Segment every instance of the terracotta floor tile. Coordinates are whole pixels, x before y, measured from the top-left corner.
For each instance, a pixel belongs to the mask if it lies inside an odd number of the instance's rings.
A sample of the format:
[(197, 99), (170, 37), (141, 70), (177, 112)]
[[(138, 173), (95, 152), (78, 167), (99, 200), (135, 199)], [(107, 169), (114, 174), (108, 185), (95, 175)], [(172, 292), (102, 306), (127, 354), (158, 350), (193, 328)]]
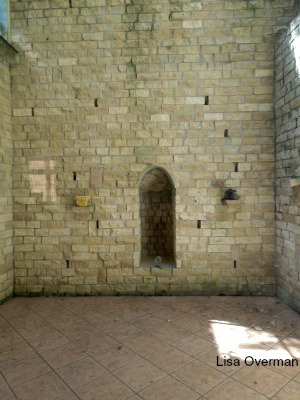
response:
[(272, 299), (265, 298), (265, 302), (264, 300), (259, 302), (256, 306), (257, 311), (263, 313), (268, 317), (288, 311), (289, 309), (287, 306), (283, 304), (277, 299), (272, 298)]
[(90, 357), (86, 357), (64, 366), (56, 370), (57, 374), (64, 380), (71, 389), (76, 389), (89, 383), (93, 381), (106, 374), (107, 370), (104, 368), (97, 362)]
[(35, 351), (27, 343), (22, 341), (22, 342), (15, 343), (12, 345), (1, 348), (0, 355), (0, 367), (2, 367), (23, 359), (36, 355)]
[(98, 331), (96, 334), (86, 336), (76, 341), (76, 344), (86, 352), (89, 354), (93, 354), (93, 355), (106, 350), (113, 346), (115, 346), (119, 343), (117, 341), (108, 335), (103, 332)]
[(121, 381), (127, 385), (136, 392), (138, 392), (152, 384), (156, 381), (166, 376), (164, 372), (147, 361), (143, 359), (140, 359), (132, 363), (115, 371), (114, 370), (114, 375), (118, 377)]
[(15, 316), (10, 316), (6, 318), (13, 327), (18, 327), (23, 325), (26, 326), (37, 325), (43, 323), (45, 323), (44, 319), (31, 310), (30, 309), (26, 309), (22, 314)]
[(11, 390), (7, 390), (9, 391), (1, 392), (0, 391), (0, 396), (1, 400), (17, 400), (17, 399)]
[(29, 307), (25, 305), (21, 298), (14, 298), (9, 301), (1, 305), (0, 310), (0, 315), (2, 315), (5, 319), (9, 321), (18, 317), (23, 317), (21, 316), (29, 312), (32, 314), (32, 311), (30, 311)]
[(184, 329), (192, 333), (193, 333), (199, 330), (204, 327), (207, 323), (205, 321), (199, 320), (198, 320), (196, 316), (192, 315), (188, 315), (186, 316), (178, 319), (174, 321), (173, 322), (174, 325)]
[[(282, 359), (284, 367), (278, 366), (277, 362), (273, 365), (267, 367), (272, 370), (290, 378), (294, 378), (298, 374), (300, 373), (300, 359), (296, 357), (290, 352), (288, 347), (287, 347), (281, 342), (265, 353), (265, 358), (269, 360), (279, 360), (280, 363)], [(296, 365), (298, 360), (298, 366)]]
[(236, 313), (240, 311), (244, 305), (244, 300), (242, 299), (246, 299), (246, 297), (226, 296), (217, 296), (213, 297), (208, 298), (209, 301), (206, 305), (215, 307), (226, 310), (232, 314)]
[(172, 376), (182, 383), (201, 394), (205, 394), (206, 393), (213, 388), (218, 385), (223, 381), (228, 378), (226, 375), (220, 372), (197, 360), (196, 360), (186, 365), (173, 373), (172, 372)]
[(99, 296), (101, 297), (97, 297), (94, 299), (90, 298), (91, 300), (90, 302), (88, 297), (86, 303), (89, 307), (91, 306), (95, 307), (100, 308), (105, 311), (109, 311), (112, 308), (121, 307), (125, 305), (126, 307), (127, 303), (127, 296)]
[(231, 321), (235, 323), (246, 327), (250, 327), (253, 325), (258, 325), (262, 323), (270, 317), (266, 314), (259, 311), (258, 311), (254, 306), (252, 311), (252, 309), (243, 310), (238, 313), (231, 316)]
[[(71, 299), (69, 298), (65, 298), (63, 304), (64, 308), (65, 308), (69, 314), (70, 312), (78, 316), (83, 318), (91, 309), (91, 307), (88, 303), (87, 305), (86, 302), (83, 298), (81, 302), (75, 301), (73, 301), (77, 299), (75, 298)], [(51, 316), (60, 316), (56, 313)], [(99, 311), (104, 311), (101, 309), (99, 309)]]
[[(285, 310), (289, 310), (289, 308), (281, 302), (278, 298), (274, 297), (268, 297), (262, 296), (264, 297), (258, 296), (253, 297), (257, 300), (256, 303), (257, 305), (261, 305), (264, 307), (270, 307), (277, 306), (281, 307)], [(248, 296), (246, 296), (241, 298), (248, 299), (250, 304), (251, 304), (250, 299)], [(232, 298), (234, 299), (235, 297), (233, 296)]]
[(6, 331), (7, 329), (11, 329), (11, 325), (0, 315), (0, 333), (2, 333)]
[(300, 358), (300, 338), (287, 337), (277, 344), (279, 345), (274, 346), (274, 349), (278, 348), (282, 348), (286, 350), (292, 357), (296, 358)]
[(166, 347), (160, 350), (150, 354), (146, 358), (146, 359), (167, 373), (171, 373), (194, 360), (192, 357), (181, 351), (172, 346), (167, 345)]
[(160, 327), (164, 322), (159, 318), (155, 316), (151, 315), (147, 315), (134, 321), (134, 325), (139, 328), (145, 331), (148, 331), (156, 329)]
[(89, 308), (85, 308), (82, 310), (73, 310), (71, 313), (74, 315), (81, 316), (84, 320), (89, 322), (91, 320), (96, 319), (99, 317), (112, 315), (111, 313), (103, 310), (104, 309), (92, 307), (87, 307)]
[(162, 307), (159, 309), (151, 313), (152, 314), (156, 316), (166, 322), (171, 322), (186, 315), (184, 312), (171, 307)]
[(212, 324), (208, 324), (195, 333), (199, 336), (213, 343), (216, 343), (217, 345), (217, 340)]
[(279, 302), (275, 301), (269, 302), (265, 302), (257, 301), (252, 304), (246, 304), (238, 310), (236, 314), (232, 315), (232, 321), (243, 324), (246, 326), (250, 326), (253, 324), (258, 324), (273, 316), (282, 312), (286, 308)]
[[(171, 300), (168, 305), (175, 308), (180, 311), (184, 313), (186, 315), (192, 314), (200, 310), (201, 307), (197, 301), (197, 298), (194, 296), (188, 296), (183, 298), (177, 297), (173, 297), (169, 300)], [(207, 307), (206, 303), (204, 306)]]
[(290, 380), (284, 376), (279, 373), (273, 371), (267, 367), (261, 366), (251, 365), (253, 366), (246, 366), (241, 370), (240, 370), (233, 375), (233, 378), (238, 381), (264, 395), (270, 397), (274, 395), (278, 391)]
[(43, 322), (32, 323), (32, 324), (26, 322), (24, 325), (18, 326), (15, 328), (17, 332), (21, 335), (26, 339), (28, 339), (36, 337), (41, 335), (45, 335), (51, 333), (56, 332), (55, 328), (53, 327), (48, 323), (43, 321)]
[(297, 329), (297, 330), (293, 332), (289, 335), (286, 337), (296, 339), (300, 340), (300, 329)]
[[(113, 297), (91, 297), (15, 298), (0, 306), (0, 400), (108, 400), (143, 400), (152, 399), (185, 400), (189, 399), (224, 400), (260, 400), (270, 398), (274, 400), (294, 400), (294, 392), (299, 395), (300, 369), (295, 366), (244, 366), (244, 356), (271, 359), (300, 357), (300, 316), (275, 298), (255, 297), (202, 297), (198, 296), (134, 297), (127, 296)], [(240, 359), (240, 366), (217, 365), (217, 355), (222, 364), (222, 356)]]
[(223, 310), (224, 310), (224, 315), (226, 315), (226, 318), (230, 318), (235, 316), (237, 314), (242, 310), (242, 307), (232, 299), (232, 301), (230, 302), (225, 303), (221, 303), (218, 307)]
[(90, 335), (98, 333), (99, 331), (97, 328), (92, 325), (88, 323), (83, 321), (83, 322), (74, 325), (68, 326), (62, 329), (60, 329), (60, 332), (64, 334), (67, 337), (72, 340), (78, 340), (87, 336), (88, 335)]
[(143, 310), (138, 308), (137, 308), (124, 305), (122, 306), (116, 307), (112, 307), (110, 310), (114, 315), (120, 318), (125, 321), (133, 321), (146, 315), (148, 314)]
[(53, 400), (70, 392), (70, 390), (54, 372), (51, 372), (46, 374), (15, 387), (14, 386), (14, 391), (19, 399), (26, 400)]
[(121, 382), (115, 377), (110, 374), (108, 374), (82, 387), (76, 391), (77, 396), (82, 400), (124, 400), (129, 398), (133, 396), (134, 392), (127, 386)]
[(78, 324), (84, 323), (83, 319), (71, 313), (69, 315), (59, 316), (48, 318), (47, 321), (54, 327), (59, 330), (66, 327), (71, 326)]
[(273, 317), (267, 319), (260, 325), (263, 330), (268, 332), (272, 332), (272, 333), (281, 337), (285, 337), (291, 334), (299, 328), (300, 322), (294, 313), (286, 312), (281, 315), (280, 314)]
[[(186, 297), (168, 296), (163, 296), (161, 297), (149, 297), (149, 300), (152, 300), (152, 302), (160, 306), (159, 307), (159, 308), (166, 307), (175, 307), (176, 309), (176, 306), (186, 300)], [(149, 310), (150, 312), (152, 311), (150, 310)]]
[(197, 393), (183, 384), (179, 382), (175, 379), (169, 376), (164, 378), (158, 382), (154, 383), (149, 387), (139, 393), (144, 400), (172, 400), (170, 399), (179, 400), (195, 400), (199, 399), (199, 393)]
[(219, 321), (228, 320), (227, 315), (224, 309), (220, 307), (216, 307), (210, 306), (211, 307), (207, 307), (202, 310), (195, 312), (197, 313), (192, 314), (198, 321), (203, 323), (204, 324), (211, 323), (209, 322), (215, 321)]
[(239, 399), (246, 400), (267, 400), (267, 397), (244, 385), (230, 378), (219, 385), (206, 394), (205, 398), (209, 400), (241, 400)]
[(42, 304), (37, 303), (30, 307), (33, 310), (40, 316), (44, 319), (48, 321), (51, 319), (58, 318), (67, 317), (73, 314), (72, 313), (72, 312), (63, 306), (63, 303), (59, 304), (58, 302), (52, 303), (47, 303), (47, 302)]
[(71, 393), (68, 394), (63, 396), (62, 396), (54, 400), (78, 400), (78, 398), (75, 394)]
[(86, 315), (85, 318), (90, 324), (94, 326), (98, 329), (104, 331), (106, 331), (112, 328), (116, 328), (120, 324), (124, 323), (124, 320), (112, 314), (100, 314), (98, 313), (97, 315), (95, 314)]
[(114, 345), (104, 352), (95, 354), (94, 353), (93, 358), (106, 368), (108, 371), (113, 371), (131, 363), (137, 360), (141, 357), (140, 356), (125, 346), (120, 344), (118, 345)]
[(296, 381), (300, 383), (300, 373), (294, 377), (294, 381)]
[(51, 371), (50, 367), (48, 366), (42, 358), (38, 356), (34, 356), (14, 363), (2, 368), (1, 371), (6, 380), (11, 387), (16, 386), (22, 383), (30, 380)]
[(196, 357), (204, 354), (210, 351), (216, 347), (216, 345), (204, 339), (199, 336), (192, 334), (188, 336), (174, 343), (173, 342), (173, 346), (182, 351), (192, 356)]
[[(24, 300), (20, 303), (27, 307), (28, 307), (38, 313), (41, 313), (44, 317), (48, 315), (53, 312), (54, 308), (55, 310), (59, 309), (60, 310), (64, 308), (62, 303), (61, 298), (49, 297), (45, 297), (42, 303), (38, 297), (27, 297), (22, 299)], [(17, 300), (21, 298), (16, 298)]]
[(24, 340), (14, 329), (9, 327), (4, 330), (6, 331), (0, 332), (0, 349), (3, 347), (5, 347)]
[(150, 331), (151, 334), (163, 341), (169, 344), (171, 344), (189, 335), (190, 335), (190, 333), (178, 327), (171, 323), (165, 323), (160, 326), (160, 328)]
[[(258, 296), (242, 296), (238, 299), (237, 303), (240, 307), (246, 309), (247, 307), (251, 307), (252, 309), (253, 305), (261, 304), (263, 301), (266, 305), (267, 303), (268, 298)], [(273, 298), (269, 298), (272, 301), (269, 301), (273, 304), (275, 299)], [(236, 297), (234, 296), (230, 297), (233, 299)]]
[(293, 381), (291, 381), (272, 398), (275, 400), (299, 400), (300, 387), (300, 383)]
[(59, 346), (70, 343), (70, 340), (64, 336), (64, 335), (57, 331), (55, 331), (55, 332), (27, 339), (27, 340), (30, 344), (37, 352), (41, 353)]
[(245, 332), (245, 340), (247, 344), (253, 346), (262, 345), (268, 348), (271, 348), (277, 344), (280, 340), (280, 338), (275, 334), (261, 330), (257, 330), (257, 329), (261, 329), (259, 325), (255, 325)]
[[(5, 391), (9, 390), (9, 387), (5, 381), (2, 375), (0, 373), (0, 393)], [(0, 397), (1, 399), (1, 395)]]
[(124, 323), (117, 326), (118, 327), (111, 328), (105, 331), (108, 334), (115, 339), (121, 342), (123, 342), (128, 339), (139, 335), (144, 333), (145, 332), (134, 325), (129, 323), (130, 322), (126, 322)]
[(42, 354), (43, 357), (50, 366), (54, 369), (56, 369), (73, 362), (83, 358), (86, 356), (86, 351), (80, 347), (79, 347), (72, 343), (68, 343), (70, 344), (63, 345), (47, 351)]
[(132, 297), (127, 297), (123, 299), (127, 302), (126, 303), (130, 305), (150, 313), (158, 310), (162, 307), (160, 303), (155, 296), (151, 296), (147, 297), (143, 296), (139, 297), (136, 296)]
[(123, 342), (123, 344), (138, 354), (142, 356), (145, 356), (158, 350), (161, 349), (166, 346), (166, 344), (158, 339), (149, 334), (145, 333), (146, 334), (139, 335), (129, 339)]

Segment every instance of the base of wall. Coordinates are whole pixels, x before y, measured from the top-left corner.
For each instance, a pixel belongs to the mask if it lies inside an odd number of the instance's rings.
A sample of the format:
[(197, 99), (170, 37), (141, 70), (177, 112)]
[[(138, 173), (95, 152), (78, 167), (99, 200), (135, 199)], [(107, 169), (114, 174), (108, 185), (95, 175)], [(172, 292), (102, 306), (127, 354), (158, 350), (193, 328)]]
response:
[[(277, 296), (281, 301), (292, 309), (300, 313), (300, 298), (299, 293), (296, 292), (295, 291), (291, 286), (284, 284), (280, 283), (277, 288)], [(299, 288), (298, 292), (300, 291), (300, 285), (299, 283)]]
[(0, 300), (0, 305), (1, 305), (8, 301), (13, 297), (13, 293), (11, 291), (11, 293), (5, 296), (5, 297)]
[[(13, 273), (12, 268), (8, 267), (7, 268), (7, 272), (4, 273), (0, 275), (0, 304), (4, 303), (5, 302), (13, 296)], [(2, 270), (5, 267), (1, 266)]]
[(277, 296), (280, 301), (281, 301), (293, 310), (299, 313), (300, 313), (300, 302), (295, 298), (294, 297), (292, 298), (286, 295), (283, 290), (278, 290)]
[(160, 296), (164, 295), (169, 296), (190, 296), (190, 295), (205, 296), (276, 296), (276, 288), (273, 284), (262, 288), (254, 286), (252, 287), (214, 287), (210, 284), (198, 285), (192, 285), (184, 284), (180, 285), (168, 284), (128, 284), (126, 285), (108, 285), (82, 286), (78, 287), (74, 285), (54, 285), (41, 287), (37, 287), (32, 291), (24, 290), (24, 287), (15, 286), (14, 295), (19, 296), (103, 296), (112, 295), (117, 296), (121, 295), (142, 296)]

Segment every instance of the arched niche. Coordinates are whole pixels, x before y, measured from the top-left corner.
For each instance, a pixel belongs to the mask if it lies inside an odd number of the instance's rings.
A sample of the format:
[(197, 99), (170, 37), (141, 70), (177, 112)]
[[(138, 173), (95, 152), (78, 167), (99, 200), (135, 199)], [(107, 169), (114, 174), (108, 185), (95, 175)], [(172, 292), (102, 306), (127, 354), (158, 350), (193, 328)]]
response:
[[(145, 267), (175, 267), (175, 187), (171, 177), (162, 167), (153, 167), (145, 173), (141, 181), (139, 190), (140, 198), (141, 237), (140, 266)], [(157, 257), (161, 257), (161, 262), (157, 262)]]

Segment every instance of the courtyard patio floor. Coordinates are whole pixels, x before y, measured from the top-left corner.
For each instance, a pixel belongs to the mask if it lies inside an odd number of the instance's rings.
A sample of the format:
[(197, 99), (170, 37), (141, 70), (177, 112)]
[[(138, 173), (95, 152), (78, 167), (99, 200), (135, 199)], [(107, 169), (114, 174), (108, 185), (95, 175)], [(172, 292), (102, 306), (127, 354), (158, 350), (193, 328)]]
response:
[(0, 306), (0, 400), (124, 400), (198, 400), (202, 399), (215, 400), (249, 399), (298, 400), (300, 391), (300, 315), (291, 310), (275, 298), (261, 297), (78, 297), (14, 298)]

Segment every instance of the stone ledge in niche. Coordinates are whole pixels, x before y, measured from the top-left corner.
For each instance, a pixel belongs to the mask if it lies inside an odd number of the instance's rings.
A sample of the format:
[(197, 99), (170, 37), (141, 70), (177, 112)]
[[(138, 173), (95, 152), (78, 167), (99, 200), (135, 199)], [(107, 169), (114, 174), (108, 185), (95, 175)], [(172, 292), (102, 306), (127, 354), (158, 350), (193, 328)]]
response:
[(227, 205), (228, 207), (233, 206), (237, 206), (241, 204), (241, 201), (239, 200), (231, 200), (226, 199), (222, 200), (222, 204), (224, 205)]

